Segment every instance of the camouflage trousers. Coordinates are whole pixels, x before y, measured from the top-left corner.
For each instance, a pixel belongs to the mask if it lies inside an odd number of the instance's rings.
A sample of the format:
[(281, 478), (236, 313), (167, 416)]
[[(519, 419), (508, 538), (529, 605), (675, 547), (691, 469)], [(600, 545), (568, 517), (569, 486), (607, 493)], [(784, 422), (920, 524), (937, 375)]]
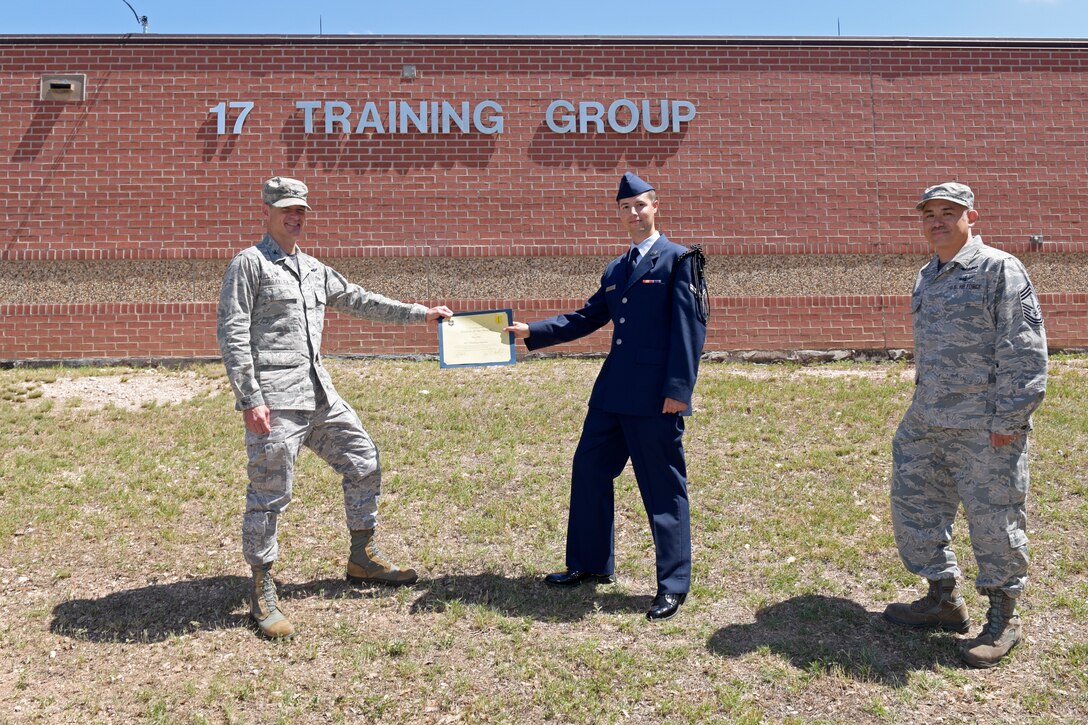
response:
[(1026, 436), (998, 449), (991, 445), (989, 431), (952, 429), (928, 426), (909, 410), (893, 438), (893, 470), (890, 499), (893, 528), (900, 557), (908, 570), (929, 580), (961, 575), (951, 543), (953, 525), (960, 502), (964, 505), (974, 555), (978, 564), (977, 589), (1001, 589), (1016, 598), (1026, 586), (1029, 559), (1025, 502), (1029, 484)]
[(306, 445), (342, 476), (347, 523), (349, 530), (374, 528), (380, 492), (380, 467), (377, 449), (353, 408), (340, 398), (330, 404), (320, 405), (316, 411), (277, 410), (271, 411), (271, 433), (259, 435), (246, 431), (245, 439), (248, 458), (248, 485), (242, 535), (244, 557), (251, 566), (275, 561), (278, 555), (277, 519), (291, 501), (295, 463), (302, 445)]

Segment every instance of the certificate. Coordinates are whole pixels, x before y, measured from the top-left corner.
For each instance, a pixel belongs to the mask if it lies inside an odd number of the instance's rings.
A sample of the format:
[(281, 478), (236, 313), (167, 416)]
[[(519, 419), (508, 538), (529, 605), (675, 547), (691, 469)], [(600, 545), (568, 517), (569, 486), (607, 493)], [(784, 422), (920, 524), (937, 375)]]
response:
[(515, 353), (515, 342), (511, 333), (503, 332), (503, 328), (512, 324), (513, 314), (511, 309), (465, 313), (456, 313), (451, 317), (442, 319), (439, 324), (439, 359), (441, 368), (514, 364), (516, 360)]

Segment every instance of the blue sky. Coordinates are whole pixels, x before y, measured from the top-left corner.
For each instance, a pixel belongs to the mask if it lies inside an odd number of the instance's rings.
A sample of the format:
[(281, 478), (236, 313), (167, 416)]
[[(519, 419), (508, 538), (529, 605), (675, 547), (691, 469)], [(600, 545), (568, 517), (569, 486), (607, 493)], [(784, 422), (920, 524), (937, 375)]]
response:
[[(151, 32), (165, 34), (304, 34), (535, 35), (828, 36), (848, 36), (1083, 38), (1088, 36), (1088, 0), (764, 0), (741, 2), (730, 0), (672, 0), (623, 3), (586, 0), (308, 0), (290, 2), (281, 0), (128, 0), (141, 15), (149, 16)], [(140, 25), (123, 0), (4, 0), (0, 18), (0, 34), (117, 34), (141, 32)]]

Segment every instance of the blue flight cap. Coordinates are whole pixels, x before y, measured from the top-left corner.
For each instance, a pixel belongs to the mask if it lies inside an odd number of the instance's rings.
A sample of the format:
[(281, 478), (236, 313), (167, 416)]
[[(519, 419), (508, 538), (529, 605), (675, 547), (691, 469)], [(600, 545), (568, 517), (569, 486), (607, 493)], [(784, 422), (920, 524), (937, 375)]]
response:
[(621, 179), (619, 185), (616, 200), (638, 196), (648, 191), (654, 190), (654, 188), (638, 176), (631, 172), (626, 172)]

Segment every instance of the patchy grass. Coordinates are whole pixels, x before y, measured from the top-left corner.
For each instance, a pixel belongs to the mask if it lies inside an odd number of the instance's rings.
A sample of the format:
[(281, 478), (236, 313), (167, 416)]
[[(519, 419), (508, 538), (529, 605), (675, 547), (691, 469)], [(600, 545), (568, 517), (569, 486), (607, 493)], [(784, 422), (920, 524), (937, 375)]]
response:
[[(910, 369), (902, 364), (839, 364), (817, 367), (705, 364), (687, 436), (695, 561), (692, 596), (677, 619), (652, 626), (643, 616), (654, 591), (652, 545), (633, 476), (626, 471), (617, 482), (617, 584), (561, 592), (544, 587), (540, 575), (562, 566), (570, 460), (599, 360), (546, 360), (500, 368), (439, 370), (434, 362), (381, 361), (332, 362), (334, 378), (379, 444), (385, 471), (379, 536), (384, 550), (421, 569), (421, 581), (411, 589), (351, 588), (342, 580), (347, 547), (339, 478), (308, 450), (299, 461), (295, 499), (281, 523), (283, 553), (275, 571), (284, 605), (300, 633), (289, 643), (266, 643), (248, 625), (239, 532), (245, 485), (241, 422), (217, 365), (147, 374), (133, 370), (0, 370), (0, 655), (0, 722), (560, 722), (564, 723), (1003, 720), (1073, 721), (1088, 719), (1088, 408), (1088, 358), (1058, 357), (1032, 442), (1032, 584), (1022, 606), (1028, 639), (994, 672), (961, 667), (952, 635), (910, 632), (886, 626), (878, 616), (888, 601), (916, 596), (921, 587), (898, 562), (888, 517), (890, 438), (911, 394)], [(961, 521), (955, 545), (970, 575), (974, 563)], [(985, 602), (966, 591), (976, 621), (984, 616)]]

